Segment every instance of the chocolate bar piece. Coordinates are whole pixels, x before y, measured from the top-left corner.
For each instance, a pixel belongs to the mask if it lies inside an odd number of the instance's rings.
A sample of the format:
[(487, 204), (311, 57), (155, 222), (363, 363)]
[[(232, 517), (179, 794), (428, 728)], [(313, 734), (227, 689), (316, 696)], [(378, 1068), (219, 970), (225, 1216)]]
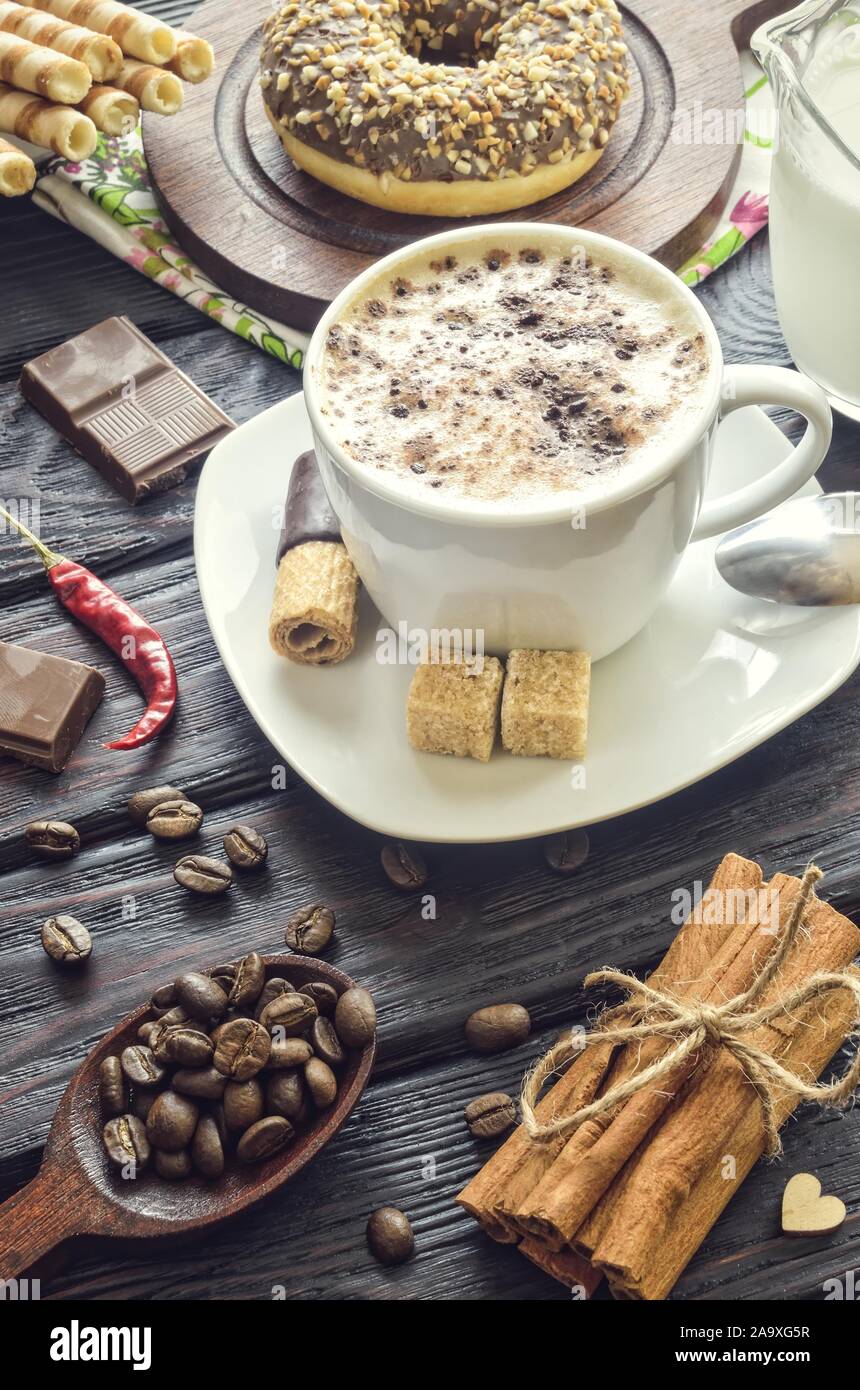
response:
[(94, 668), (35, 650), (0, 641), (0, 752), (52, 772), (61, 772), (77, 745), (89, 720), (103, 697), (106, 682), (100, 672)]
[(232, 421), (126, 317), (112, 317), (25, 365), (19, 383), (22, 394), (127, 501), (134, 503), (183, 482), (190, 465), (203, 457), (235, 427)]
[(276, 568), (288, 550), (311, 541), (341, 541), (340, 525), (328, 501), (314, 450), (310, 450), (298, 457), (292, 471), (276, 559)]

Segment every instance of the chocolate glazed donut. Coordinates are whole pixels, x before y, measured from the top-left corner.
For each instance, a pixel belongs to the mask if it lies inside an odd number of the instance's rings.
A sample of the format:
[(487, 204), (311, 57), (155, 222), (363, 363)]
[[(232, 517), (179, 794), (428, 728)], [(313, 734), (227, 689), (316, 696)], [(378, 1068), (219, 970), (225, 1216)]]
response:
[(267, 114), (292, 161), (319, 180), (367, 203), (406, 213), (453, 217), (484, 215), (521, 207), (551, 195), (582, 177), (600, 157), (628, 90), (626, 52), (616, 0), (399, 0), (291, 0), (266, 22), (261, 81)]

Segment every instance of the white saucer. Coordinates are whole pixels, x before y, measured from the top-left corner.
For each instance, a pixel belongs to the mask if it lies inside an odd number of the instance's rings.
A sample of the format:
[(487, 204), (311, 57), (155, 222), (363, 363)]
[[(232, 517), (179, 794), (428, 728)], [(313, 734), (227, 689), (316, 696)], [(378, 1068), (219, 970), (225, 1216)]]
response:
[[(406, 742), (404, 709), (412, 668), (377, 663), (378, 616), (364, 594), (357, 651), (340, 666), (318, 669), (300, 667), (274, 655), (267, 636), (280, 512), (286, 495), (291, 461), (313, 443), (302, 397), (298, 394), (258, 416), (224, 439), (208, 457), (197, 489), (194, 556), (207, 619), (229, 674), (254, 720), (286, 761), (323, 796), (356, 820), (387, 835), (422, 841), (485, 842), (541, 835), (609, 818), (658, 800), (706, 776), (764, 741), (832, 693), (860, 662), (860, 609), (813, 610), (781, 607), (735, 594), (719, 577), (713, 563), (714, 540), (691, 545), (660, 611), (631, 643), (594, 667), (586, 786), (575, 785), (569, 763), (516, 758), (497, 750), (489, 764), (414, 753)], [(711, 491), (717, 496), (762, 473), (789, 448), (782, 434), (757, 407), (731, 414), (720, 429)]]

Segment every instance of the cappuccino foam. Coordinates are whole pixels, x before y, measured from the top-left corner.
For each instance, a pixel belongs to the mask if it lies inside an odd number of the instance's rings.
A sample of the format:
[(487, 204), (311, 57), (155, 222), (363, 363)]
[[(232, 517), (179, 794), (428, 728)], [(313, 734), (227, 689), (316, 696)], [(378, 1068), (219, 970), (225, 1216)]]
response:
[(471, 254), (468, 247), (442, 259), (410, 261), (370, 286), (328, 330), (322, 362), (322, 411), (343, 451), (415, 492), (496, 502), (555, 495), (614, 477), (619, 470), (659, 449), (703, 405), (711, 357), (696, 315), (658, 276), (638, 275), (635, 262), (600, 258), (591, 248), (484, 250)]

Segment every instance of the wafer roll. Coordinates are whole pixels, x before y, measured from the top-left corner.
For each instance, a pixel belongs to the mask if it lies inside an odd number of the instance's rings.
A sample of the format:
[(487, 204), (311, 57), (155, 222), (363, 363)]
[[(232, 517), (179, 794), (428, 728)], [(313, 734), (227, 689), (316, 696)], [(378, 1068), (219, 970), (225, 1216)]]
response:
[(0, 30), (63, 53), (85, 64), (89, 70), (94, 81), (103, 82), (110, 81), (122, 67), (123, 55), (119, 45), (107, 36), (67, 22), (10, 0), (0, 0)]
[(52, 105), (48, 102), (13, 89), (0, 82), (0, 132), (4, 131), (49, 149), (70, 160), (79, 161), (92, 155), (96, 147), (98, 137), (96, 127), (89, 118), (71, 107)]
[(343, 544), (332, 541), (310, 541), (288, 550), (279, 563), (269, 627), (270, 642), (275, 652), (301, 664), (325, 665), (338, 663), (350, 655), (355, 643), (357, 627), (358, 576)]
[(136, 9), (113, 0), (33, 0), (34, 7), (64, 20), (110, 36), (126, 54), (149, 63), (166, 64), (174, 57), (177, 45), (174, 29), (159, 20)]
[(114, 81), (116, 86), (133, 95), (138, 101), (143, 109), (167, 116), (175, 114), (183, 104), (183, 89), (180, 81), (174, 74), (159, 67), (127, 59)]
[(210, 76), (214, 68), (214, 54), (211, 44), (206, 40), (184, 31), (175, 31), (177, 42), (176, 54), (167, 65), (173, 73), (186, 82), (196, 84), (204, 81)]
[(34, 185), (36, 176), (35, 166), (30, 158), (15, 146), (0, 137), (0, 196), (9, 197), (21, 196), (29, 192)]
[(90, 71), (83, 63), (44, 46), (37, 45), (9, 33), (0, 31), (0, 79), (21, 90), (28, 91), (49, 100), (75, 106), (85, 97), (92, 83)]
[(140, 107), (134, 96), (116, 88), (103, 85), (94, 85), (79, 108), (95, 125), (97, 129), (110, 136), (128, 135), (134, 132), (140, 119)]

